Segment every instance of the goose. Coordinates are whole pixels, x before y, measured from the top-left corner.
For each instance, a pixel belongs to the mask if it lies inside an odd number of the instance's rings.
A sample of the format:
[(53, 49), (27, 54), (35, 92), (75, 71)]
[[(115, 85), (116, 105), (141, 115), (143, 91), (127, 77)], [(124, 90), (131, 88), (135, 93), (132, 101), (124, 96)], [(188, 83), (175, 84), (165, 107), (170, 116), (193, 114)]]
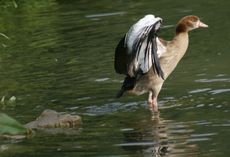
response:
[(148, 102), (150, 109), (154, 111), (158, 111), (157, 99), (161, 89), (164, 82), (176, 67), (179, 62), (185, 54), (189, 44), (189, 31), (199, 28), (206, 28), (209, 26), (202, 22), (198, 16), (192, 15), (186, 16), (180, 19), (176, 26), (175, 35), (171, 41), (164, 40), (157, 35), (159, 30), (162, 26), (162, 18), (156, 17), (152, 14), (148, 14), (139, 20), (134, 24), (130, 28), (127, 33), (123, 36), (116, 47), (115, 52), (114, 66), (116, 73), (125, 75), (123, 83), (119, 91), (116, 96), (117, 98), (121, 97), (125, 93), (132, 93), (137, 95), (141, 95), (145, 93), (149, 93), (148, 98)]

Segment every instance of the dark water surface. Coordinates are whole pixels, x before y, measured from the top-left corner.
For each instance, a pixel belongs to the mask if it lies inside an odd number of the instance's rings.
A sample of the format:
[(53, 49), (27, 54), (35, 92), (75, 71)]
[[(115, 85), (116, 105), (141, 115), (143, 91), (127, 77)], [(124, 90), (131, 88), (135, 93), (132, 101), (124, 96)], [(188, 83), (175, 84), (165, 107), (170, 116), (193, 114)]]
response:
[[(104, 157), (156, 157), (165, 156), (176, 157), (181, 156), (228, 157), (230, 153), (230, 110), (229, 106), (230, 98), (230, 65), (229, 61), (230, 55), (230, 19), (230, 1), (218, 0), (220, 1), (195, 0), (173, 1), (167, 0), (159, 1), (137, 0), (127, 1), (123, 0), (113, 1), (100, 0), (96, 1), (82, 0), (73, 1), (55, 0), (26, 1), (1, 3), (0, 24), (0, 54), (0, 105), (1, 111), (6, 113), (24, 123), (31, 121), (45, 109), (53, 109), (58, 111), (78, 114), (82, 116), (84, 124), (80, 130), (57, 134), (47, 133), (37, 133), (34, 137), (21, 140), (10, 140), (0, 141), (0, 157), (23, 157), (27, 156), (46, 157), (50, 156), (61, 157), (91, 156)], [(193, 31), (190, 35), (190, 45), (187, 53), (176, 69), (166, 82), (159, 97), (160, 109), (160, 114), (153, 114), (149, 111), (146, 101), (147, 95), (139, 96), (128, 95), (120, 99), (113, 98), (120, 87), (123, 77), (114, 73), (113, 65), (114, 49), (118, 41), (135, 21), (148, 13), (155, 14), (163, 18), (165, 27), (160, 34), (168, 40), (172, 39), (175, 24), (182, 16), (193, 14), (200, 16), (210, 27), (206, 29)]]

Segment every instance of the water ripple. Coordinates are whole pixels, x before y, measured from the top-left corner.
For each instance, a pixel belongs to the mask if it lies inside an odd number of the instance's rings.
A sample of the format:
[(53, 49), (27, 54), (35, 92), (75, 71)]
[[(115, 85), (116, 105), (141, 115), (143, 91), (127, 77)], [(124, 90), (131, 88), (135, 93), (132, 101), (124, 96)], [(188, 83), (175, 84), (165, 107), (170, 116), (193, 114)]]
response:
[(126, 143), (116, 144), (113, 146), (153, 146), (158, 143), (154, 142), (150, 141), (152, 142), (134, 142)]
[(100, 78), (95, 80), (97, 82), (103, 82), (109, 80), (111, 78)]
[(105, 17), (109, 16), (122, 15), (126, 14), (126, 12), (122, 11), (121, 12), (117, 12), (105, 13), (100, 13), (87, 15), (84, 17), (88, 18), (92, 18)]
[(128, 111), (129, 110), (136, 109), (139, 104), (140, 103), (135, 102), (127, 103), (126, 104), (118, 102), (113, 102), (115, 103), (108, 103), (101, 106), (97, 106), (95, 105), (86, 107), (87, 111), (85, 112), (95, 115), (99, 115), (111, 113), (116, 112), (120, 110), (124, 110)]
[(192, 139), (188, 139), (187, 142), (194, 142), (205, 141), (212, 140), (209, 138), (194, 138)]
[(217, 78), (215, 79), (199, 79), (194, 81), (197, 82), (206, 83), (217, 82), (230, 82), (230, 79), (228, 78)]
[(215, 89), (217, 90), (213, 90), (208, 93), (210, 93), (214, 95), (217, 94), (228, 92), (230, 92), (230, 89)]
[(196, 137), (194, 138), (201, 137), (205, 137), (217, 135), (219, 133), (204, 133), (202, 134), (192, 134), (191, 137)]
[(188, 92), (191, 94), (205, 92), (211, 90), (211, 88), (205, 88), (201, 89), (196, 89)]

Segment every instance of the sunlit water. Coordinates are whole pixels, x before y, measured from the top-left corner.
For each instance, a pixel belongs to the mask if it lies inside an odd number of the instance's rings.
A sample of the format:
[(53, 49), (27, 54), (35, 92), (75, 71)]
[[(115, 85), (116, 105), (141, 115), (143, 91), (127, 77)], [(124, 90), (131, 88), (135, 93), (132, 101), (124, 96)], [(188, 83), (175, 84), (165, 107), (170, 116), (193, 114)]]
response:
[[(229, 139), (230, 133), (229, 103), (230, 99), (229, 46), (230, 37), (229, 24), (229, 1), (188, 1), (174, 2), (168, 0), (160, 2), (145, 1), (72, 1), (68, 3), (61, 0), (42, 1), (24, 1), (16, 5), (9, 2), (1, 5), (0, 28), (0, 46), (1, 50), (0, 57), (0, 85), (1, 111), (14, 117), (24, 124), (31, 121), (45, 109), (49, 109), (81, 115), (83, 119), (82, 129), (76, 130), (69, 130), (65, 132), (39, 132), (33, 137), (21, 140), (6, 140), (0, 141), (0, 156), (6, 157), (35, 156), (39, 157), (54, 156), (70, 157), (74, 156), (95, 156), (128, 157), (142, 156), (151, 157), (168, 156), (173, 157), (184, 156), (227, 157), (230, 153), (229, 148), (230, 144)], [(119, 40), (124, 34), (132, 23), (147, 13), (155, 14), (164, 18), (164, 27), (159, 34), (168, 40), (172, 38), (175, 24), (177, 20), (186, 15), (193, 14), (200, 16), (204, 22), (211, 26), (207, 29), (197, 30), (191, 33), (189, 50), (177, 68), (166, 82), (159, 97), (160, 113), (155, 115), (149, 111), (146, 101), (147, 95), (139, 96), (127, 95), (120, 99), (115, 99), (115, 95), (120, 87), (123, 77), (114, 73), (113, 65), (114, 49)]]

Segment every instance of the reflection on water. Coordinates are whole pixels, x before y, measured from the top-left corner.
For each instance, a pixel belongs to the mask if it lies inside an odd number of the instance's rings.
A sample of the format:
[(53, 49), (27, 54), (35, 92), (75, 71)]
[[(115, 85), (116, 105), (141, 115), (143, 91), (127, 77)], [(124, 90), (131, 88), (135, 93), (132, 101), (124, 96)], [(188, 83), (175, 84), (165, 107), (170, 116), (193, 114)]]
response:
[(170, 120), (166, 120), (161, 118), (159, 113), (155, 113), (151, 119), (151, 123), (143, 124), (143, 126), (147, 125), (149, 128), (138, 128), (131, 130), (123, 130), (124, 138), (124, 143), (115, 146), (120, 146), (124, 149), (128, 151), (132, 151), (134, 150), (140, 153), (146, 157), (175, 156), (197, 156), (198, 154), (197, 148), (196, 144), (189, 143), (193, 140), (191, 139), (193, 130), (189, 129), (189, 125), (182, 123), (176, 123)]
[[(210, 129), (206, 132), (201, 133), (197, 133), (193, 127), (202, 127), (200, 128), (209, 127), (213, 127), (217, 125), (213, 123), (205, 120), (195, 121), (181, 121), (177, 122), (173, 120), (168, 120), (161, 117), (159, 113), (152, 113), (152, 117), (141, 119), (137, 122), (133, 117), (129, 117), (131, 121), (124, 122), (125, 128), (119, 129), (122, 134), (122, 142), (120, 143), (114, 144), (114, 147), (118, 147), (129, 153), (139, 154), (140, 156), (153, 157), (159, 157), (168, 156), (172, 157), (183, 156), (199, 156), (200, 152), (199, 143), (212, 141), (219, 134), (214, 130)], [(86, 107), (87, 115), (94, 116), (100, 116), (110, 114), (114, 115), (116, 113), (125, 111), (125, 113), (131, 111), (134, 115), (138, 116), (137, 111), (144, 106), (145, 110), (148, 106), (146, 102), (141, 102), (137, 103), (127, 103), (129, 104), (116, 103), (106, 104), (100, 107), (94, 106)], [(225, 122), (225, 124), (221, 124), (221, 126), (229, 126), (229, 122)], [(168, 109), (170, 108), (159, 108), (162, 109)], [(175, 107), (174, 105), (170, 110)], [(104, 123), (103, 126), (107, 126)]]
[[(159, 157), (168, 156), (172, 157), (187, 156), (198, 156), (201, 152), (198, 144), (197, 143), (205, 141), (210, 141), (219, 134), (215, 132), (210, 132), (198, 134), (194, 133), (192, 126), (201, 125), (203, 126), (208, 125), (213, 125), (209, 122), (202, 121), (186, 122), (177, 122), (170, 120), (166, 120), (160, 117), (159, 113), (155, 113), (152, 118), (150, 122), (143, 123), (137, 128), (129, 128), (121, 130), (124, 136), (124, 142), (114, 146), (121, 147), (127, 151), (134, 151), (142, 156), (151, 157)], [(210, 154), (206, 154), (209, 156)]]
[[(225, 157), (229, 156), (229, 129), (230, 125), (229, 114), (230, 91), (229, 54), (229, 13), (229, 1), (222, 1), (188, 0), (177, 2), (168, 0), (162, 1), (112, 1), (101, 0), (97, 1), (81, 0), (67, 2), (63, 0), (32, 0), (28, 1), (14, 1), (0, 2), (1, 15), (0, 20), (0, 46), (1, 50), (0, 57), (0, 111), (9, 114), (23, 123), (31, 121), (45, 109), (52, 109), (62, 112), (68, 112), (81, 115), (83, 120), (82, 130), (69, 135), (61, 132), (57, 133), (38, 133), (33, 137), (21, 140), (0, 140), (0, 157), (14, 156), (61, 157), (126, 156), (134, 157), (151, 156), (215, 156)], [(164, 19), (164, 26), (159, 34), (167, 40), (172, 38), (175, 24), (181, 17), (190, 14), (195, 14), (201, 17), (210, 26), (208, 30), (195, 31), (190, 34), (190, 45), (187, 53), (177, 68), (165, 83), (159, 97), (160, 114), (151, 114), (145, 101), (147, 96), (137, 96), (127, 95), (121, 99), (115, 99), (115, 95), (121, 84), (123, 76), (115, 74), (113, 67), (114, 51), (117, 42), (137, 19), (150, 12)]]

